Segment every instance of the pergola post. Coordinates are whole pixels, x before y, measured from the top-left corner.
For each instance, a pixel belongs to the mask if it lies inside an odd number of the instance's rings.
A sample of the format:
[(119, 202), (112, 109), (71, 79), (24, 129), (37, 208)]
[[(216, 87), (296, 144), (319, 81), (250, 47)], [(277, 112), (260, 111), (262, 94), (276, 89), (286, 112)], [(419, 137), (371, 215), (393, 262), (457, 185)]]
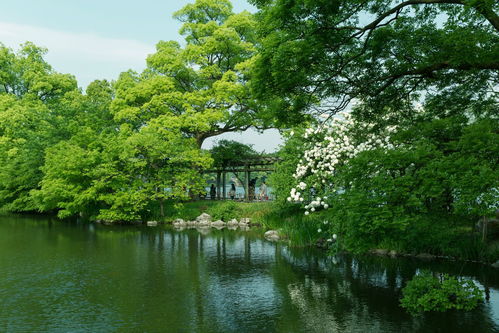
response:
[(248, 201), (249, 201), (249, 181), (250, 173), (247, 165), (245, 165), (245, 200)]
[(221, 175), (220, 171), (217, 171), (217, 181), (216, 179), (217, 185), (216, 184), (217, 189), (217, 193), (216, 197), (219, 201), (220, 199), (220, 181)]
[[(204, 173), (208, 173), (211, 175), (216, 174), (216, 191), (217, 193), (213, 199), (227, 199), (226, 180), (227, 172), (242, 173), (244, 174), (244, 178), (243, 185), (245, 188), (244, 200), (247, 201), (256, 198), (255, 192), (256, 188), (252, 187), (252, 191), (250, 191), (251, 176), (251, 172), (271, 172), (276, 170), (272, 164), (281, 160), (279, 158), (268, 158), (250, 159), (235, 164), (231, 164), (229, 169), (227, 166), (217, 169), (205, 170)], [(274, 198), (275, 200), (275, 193)]]
[(222, 172), (222, 191), (223, 195), (222, 197), (225, 201), (226, 197), (226, 173), (224, 172)]

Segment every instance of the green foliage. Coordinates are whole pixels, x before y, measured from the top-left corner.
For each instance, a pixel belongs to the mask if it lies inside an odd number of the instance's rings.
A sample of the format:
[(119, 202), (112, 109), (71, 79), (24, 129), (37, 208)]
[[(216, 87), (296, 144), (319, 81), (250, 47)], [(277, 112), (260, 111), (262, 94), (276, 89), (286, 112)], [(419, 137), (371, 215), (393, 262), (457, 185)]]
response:
[(30, 190), (37, 187), (43, 175), (40, 169), (44, 162), (44, 149), (71, 135), (72, 125), (71, 119), (75, 112), (65, 106), (82, 97), (77, 90), (76, 82), (72, 76), (55, 72), (43, 58), (47, 50), (35, 46), (31, 43), (24, 43), (16, 53), (0, 44), (0, 102), (0, 207), (10, 211), (32, 211), (37, 208), (29, 194)]
[[(252, 84), (261, 101), (271, 100), (269, 108), (277, 113), (275, 117), (292, 124), (302, 123), (306, 113), (316, 110), (331, 115), (346, 108), (352, 100), (357, 101), (352, 113), (355, 119), (371, 125), (369, 130), (359, 130), (351, 135), (351, 142), (366, 142), (369, 135), (380, 135), (387, 127), (397, 126), (397, 133), (391, 138), (382, 138), (394, 143), (397, 149), (378, 149), (357, 153), (334, 166), (334, 176), (321, 180), (324, 170), (310, 170), (301, 192), (304, 206), (313, 202), (316, 195), (330, 207), (325, 214), (331, 223), (328, 232), (340, 234), (345, 249), (359, 253), (381, 245), (411, 252), (458, 253), (462, 239), (473, 244), (468, 254), (482, 259), (488, 257), (472, 234), (472, 227), (480, 216), (490, 216), (496, 210), (499, 197), (497, 94), (489, 89), (497, 84), (498, 53), (498, 3), (493, 1), (477, 2), (460, 1), (444, 4), (421, 1), (396, 4), (385, 0), (355, 1), (253, 0), (260, 9), (259, 15), (262, 43), (255, 64)], [(272, 178), (280, 203), (284, 205), (291, 189), (299, 184), (292, 176), (303, 155), (306, 140), (290, 137), (280, 153), (283, 159)]]
[(38, 199), (41, 210), (59, 209), (59, 217), (70, 216), (82, 212), (94, 218), (116, 221), (133, 221), (141, 218), (146, 212), (146, 207), (150, 201), (166, 202), (172, 200), (176, 201), (189, 199), (189, 195), (198, 193), (203, 190), (203, 180), (199, 172), (204, 167), (210, 165), (210, 156), (198, 149), (194, 140), (182, 138), (181, 133), (172, 128), (165, 130), (164, 123), (159, 129), (152, 123), (134, 134), (127, 126), (122, 126), (119, 132), (97, 134), (89, 130), (74, 136), (71, 140), (63, 142), (47, 150), (46, 165), (42, 169), (45, 175), (40, 190), (31, 193)]
[[(330, 223), (327, 232), (341, 237), (341, 247), (346, 250), (361, 253), (373, 248), (383, 247), (405, 252), (419, 253), (423, 252), (478, 260), (494, 260), (493, 254), (473, 233), (475, 223), (482, 216), (492, 216), (498, 207), (499, 166), (499, 121), (495, 117), (468, 118), (465, 113), (441, 118), (435, 116), (436, 110), (421, 110), (407, 119), (401, 118), (397, 131), (392, 133), (390, 140), (395, 146), (391, 149), (375, 149), (361, 152), (337, 165), (334, 173), (324, 178), (317, 173), (303, 180), (308, 184), (313, 184), (315, 194), (328, 204), (329, 208), (322, 213)], [(280, 153), (284, 160), (272, 177), (283, 204), (291, 205), (283, 200), (297, 184), (297, 180), (291, 176), (303, 155), (306, 139), (296, 135), (289, 137)], [(301, 194), (305, 200), (302, 205), (307, 205), (307, 198), (311, 198), (310, 186)], [(353, 133), (361, 139), (370, 136), (369, 132)], [(374, 123), (373, 132), (378, 127), (387, 126), (387, 123)]]
[[(337, 172), (335, 181), (345, 185), (343, 193), (331, 194), (331, 219), (344, 235), (345, 242), (349, 248), (362, 251), (375, 246), (382, 240), (391, 240), (415, 251), (430, 251), (434, 253), (441, 253), (450, 249), (444, 244), (451, 244), (462, 232), (451, 233), (460, 226), (464, 227), (472, 225), (479, 217), (493, 214), (497, 208), (499, 171), (497, 167), (498, 163), (498, 121), (491, 118), (469, 125), (448, 118), (442, 128), (441, 119), (422, 124), (424, 132), (420, 137), (415, 136), (416, 128), (407, 129), (413, 141), (410, 145), (403, 132), (399, 134), (405, 141), (406, 146), (396, 150), (366, 152), (353, 159)], [(473, 142), (473, 149), (466, 148), (469, 136), (476, 138)], [(458, 132), (445, 134), (445, 129), (456, 128)], [(438, 234), (441, 238), (435, 239)]]
[(275, 172), (271, 174), (269, 181), (271, 184), (276, 197), (276, 203), (280, 205), (285, 205), (290, 189), (294, 186), (296, 181), (293, 176), (299, 161), (303, 152), (303, 146), (304, 142), (303, 135), (304, 130), (301, 128), (296, 128), (293, 130), (285, 133), (286, 142), (277, 153), (281, 161), (275, 165)]
[(464, 214), (470, 214), (482, 216), (491, 215), (494, 211), (498, 209), (499, 190), (498, 186), (499, 172), (497, 167), (499, 163), (499, 121), (496, 119), (484, 119), (465, 128), (461, 137), (451, 147), (456, 151), (450, 156), (447, 161), (452, 173), (450, 180), (452, 185), (455, 189), (455, 193), (457, 198), (455, 205), (456, 210)]
[(214, 220), (222, 220), (227, 222), (232, 219), (237, 219), (241, 218), (242, 211), (237, 203), (232, 201), (226, 201), (218, 205), (210, 207), (207, 212), (212, 216)]
[(259, 156), (259, 153), (253, 149), (252, 145), (248, 145), (234, 141), (228, 140), (220, 140), (210, 151), (211, 155), (214, 160), (214, 165), (218, 167), (227, 167), (231, 165), (236, 163), (240, 163), (245, 161)]
[(300, 121), (300, 116), (318, 104), (321, 110), (332, 114), (345, 108), (352, 99), (364, 101), (369, 107), (364, 110), (372, 117), (377, 117), (392, 109), (399, 113), (410, 112), (414, 101), (446, 107), (450, 113), (466, 109), (476, 114), (491, 115), (497, 112), (497, 95), (488, 88), (497, 85), (497, 77), (499, 46), (499, 3), (495, 1), (417, 1), (395, 2), (387, 0), (347, 1), (311, 0), (254, 0), (250, 2), (259, 6), (260, 32), (263, 38), (252, 82), (261, 99), (274, 99), (276, 116), (293, 123)]
[(141, 74), (130, 71), (121, 74), (118, 82), (94, 81), (88, 86), (85, 95), (80, 92), (73, 77), (56, 73), (42, 58), (47, 51), (28, 42), (16, 53), (0, 44), (0, 207), (9, 211), (57, 211), (60, 218), (80, 214), (95, 219), (131, 221), (150, 215), (151, 202), (158, 202), (162, 217), (166, 210), (165, 205), (187, 200), (204, 190), (202, 170), (211, 166), (212, 160), (208, 153), (200, 149), (203, 140), (211, 136), (264, 124), (257, 116), (258, 106), (246, 86), (256, 41), (254, 17), (248, 12), (234, 14), (229, 1), (199, 0), (178, 11), (174, 16), (184, 23), (180, 32), (187, 39), (185, 48), (176, 42), (158, 42), (156, 53), (147, 58), (148, 68)]
[(23, 98), (24, 97), (36, 100), (40, 100), (46, 103), (56, 102), (66, 93), (74, 90), (77, 88), (75, 79), (72, 75), (56, 73), (52, 68), (43, 58), (47, 51), (46, 49), (39, 47), (29, 42), (22, 44), (18, 52), (14, 53), (11, 49), (7, 48), (0, 43), (0, 84), (0, 94), (8, 94)]
[(428, 311), (444, 312), (450, 310), (471, 310), (478, 306), (483, 300), (483, 293), (473, 281), (468, 279), (460, 279), (446, 275), (445, 274), (437, 277), (426, 271), (410, 280), (402, 291), (403, 295), (401, 302), (401, 306), (411, 313), (415, 314)]
[(259, 115), (260, 106), (252, 96), (246, 83), (248, 79), (257, 40), (254, 32), (256, 24), (252, 14), (245, 12), (234, 15), (230, 1), (198, 0), (175, 13), (175, 17), (183, 23), (180, 33), (185, 37), (185, 47), (174, 41), (160, 41), (157, 45), (157, 52), (147, 58), (147, 70), (139, 74), (130, 71), (122, 74), (116, 84), (116, 97), (110, 107), (117, 121), (129, 124), (135, 129), (140, 128), (143, 123), (162, 116), (175, 117), (184, 135), (195, 139), (200, 147), (206, 138), (227, 132), (243, 130), (253, 126), (267, 126)]
[(317, 239), (322, 236), (318, 231), (318, 226), (321, 225), (324, 220), (324, 215), (321, 213), (315, 214), (308, 216), (304, 216), (302, 211), (299, 205), (288, 206), (278, 205), (273, 205), (271, 209), (267, 212), (261, 221), (266, 229), (279, 230), (281, 235), (285, 235), (288, 239), (290, 244), (294, 246), (306, 246), (315, 245)]

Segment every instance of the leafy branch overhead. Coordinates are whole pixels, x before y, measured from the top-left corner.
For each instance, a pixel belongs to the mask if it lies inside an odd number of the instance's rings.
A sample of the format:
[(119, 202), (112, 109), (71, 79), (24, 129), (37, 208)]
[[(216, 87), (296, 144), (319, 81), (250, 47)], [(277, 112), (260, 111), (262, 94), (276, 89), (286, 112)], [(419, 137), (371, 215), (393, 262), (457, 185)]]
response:
[(455, 102), (456, 107), (471, 107), (475, 104), (486, 104), (497, 99), (497, 91), (499, 63), (499, 2), (492, 0), (411, 0), (407, 1), (365, 0), (332, 1), (328, 0), (307, 1), (303, 0), (252, 0), (261, 9), (260, 18), (263, 22), (260, 32), (263, 38), (261, 53), (257, 62), (257, 71), (254, 86), (262, 98), (276, 94), (283, 97), (281, 104), (289, 106), (294, 113), (300, 113), (311, 108), (319, 112), (335, 113), (344, 109), (354, 100), (360, 100), (369, 106), (370, 111), (379, 112), (388, 108), (401, 110), (410, 108), (414, 100), (419, 102), (450, 100), (465, 96), (463, 103)]

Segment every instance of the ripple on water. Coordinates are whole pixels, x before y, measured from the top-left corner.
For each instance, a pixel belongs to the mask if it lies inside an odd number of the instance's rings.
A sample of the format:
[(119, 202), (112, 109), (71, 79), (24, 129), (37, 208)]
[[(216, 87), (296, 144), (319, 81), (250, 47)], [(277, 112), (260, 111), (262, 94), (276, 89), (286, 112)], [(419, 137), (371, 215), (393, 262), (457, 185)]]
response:
[[(50, 223), (46, 220), (0, 218), (0, 332), (204, 332), (388, 332), (499, 332), (499, 272), (477, 265), (442, 262), (427, 263), (412, 260), (371, 257), (329, 257), (313, 249), (296, 249), (262, 240), (257, 233), (222, 230), (203, 235), (193, 230), (177, 232), (162, 228), (148, 228), (95, 226), (91, 227), (62, 222)], [(469, 276), (490, 289), (490, 302), (470, 313), (430, 314), (412, 318), (398, 306), (401, 287), (421, 268)]]

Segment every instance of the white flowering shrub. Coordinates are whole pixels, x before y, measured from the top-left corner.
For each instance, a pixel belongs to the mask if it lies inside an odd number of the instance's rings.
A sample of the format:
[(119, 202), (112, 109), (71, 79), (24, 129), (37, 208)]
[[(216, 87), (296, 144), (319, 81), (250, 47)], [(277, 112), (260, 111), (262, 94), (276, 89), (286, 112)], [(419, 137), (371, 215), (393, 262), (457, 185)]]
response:
[[(308, 128), (304, 134), (305, 143), (303, 149), (303, 154), (293, 175), (297, 185), (290, 190), (290, 196), (286, 199), (290, 202), (306, 202), (305, 209), (305, 216), (320, 209), (325, 209), (329, 208), (327, 192), (341, 191), (345, 185), (337, 181), (335, 177), (338, 167), (347, 164), (349, 160), (355, 157), (362, 152), (377, 149), (393, 149), (394, 145), (390, 142), (390, 133), (394, 131), (396, 127), (387, 127), (384, 132), (377, 134), (372, 134), (373, 124), (354, 121), (349, 113), (343, 112), (328, 122), (319, 125), (314, 128)], [(317, 196), (313, 194), (323, 194)]]
[[(497, 193), (499, 174), (499, 121), (495, 119), (472, 120), (458, 116), (433, 120), (432, 113), (420, 111), (411, 114), (411, 118), (393, 127), (393, 119), (378, 119), (375, 126), (345, 114), (318, 126), (306, 129), (296, 129), (279, 153), (283, 161), (277, 167), (273, 178), (281, 199), (291, 214), (305, 214), (302, 219), (315, 227), (314, 234), (325, 243), (360, 254), (372, 248), (381, 248), (418, 253), (453, 254), (460, 253), (460, 244), (477, 244), (469, 232), (465, 232), (472, 221), (477, 221), (484, 216), (494, 217), (497, 206)], [(477, 250), (477, 258), (497, 257), (498, 254), (481, 252)], [(328, 242), (336, 234), (340, 242)], [(325, 220), (330, 222), (326, 225), (320, 223)]]

